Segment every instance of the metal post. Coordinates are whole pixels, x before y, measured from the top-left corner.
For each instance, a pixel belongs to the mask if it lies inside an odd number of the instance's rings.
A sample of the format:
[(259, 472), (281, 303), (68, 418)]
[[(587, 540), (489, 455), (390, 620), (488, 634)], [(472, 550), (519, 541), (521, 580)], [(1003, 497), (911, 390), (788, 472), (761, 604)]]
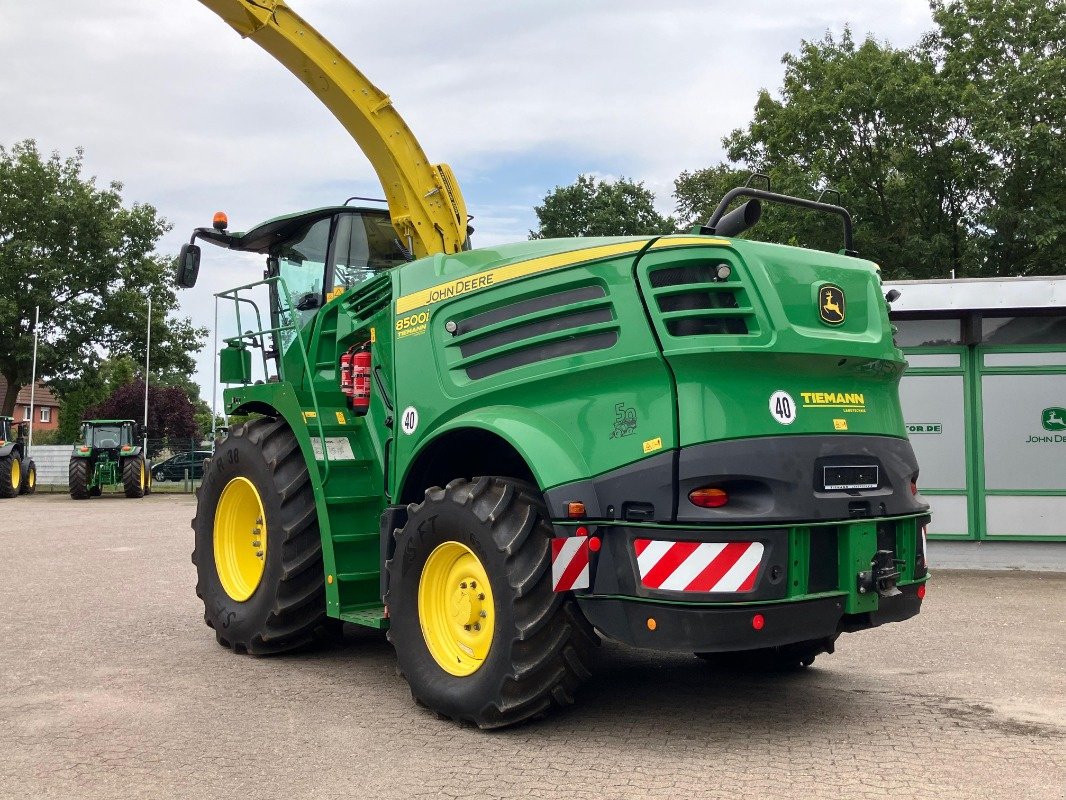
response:
[(211, 440), (213, 453), (216, 440), (217, 394), (217, 384), (218, 362), (219, 355), (217, 346), (218, 336), (218, 296), (215, 297), (214, 318), (213, 345), (212, 358), (213, 365), (212, 382), (212, 401)]
[(32, 451), (33, 423), (35, 404), (36, 367), (38, 339), (39, 313), (39, 306), (35, 306), (34, 338), (31, 381), (30, 413), (29, 418), (29, 430), (26, 455), (29, 456)]
[(143, 441), (142, 458), (147, 460), (148, 406), (149, 372), (150, 356), (151, 314), (151, 298), (149, 294), (147, 301), (146, 355), (145, 368), (145, 388), (144, 411), (144, 422)]

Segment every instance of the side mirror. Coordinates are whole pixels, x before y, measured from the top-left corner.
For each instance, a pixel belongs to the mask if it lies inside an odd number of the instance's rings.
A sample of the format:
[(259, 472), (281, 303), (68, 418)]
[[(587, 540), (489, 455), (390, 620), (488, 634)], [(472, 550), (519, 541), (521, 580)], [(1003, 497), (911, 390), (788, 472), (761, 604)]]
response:
[(182, 288), (194, 288), (198, 275), (201, 251), (200, 247), (194, 244), (184, 244), (181, 248), (178, 258), (177, 270), (175, 280), (176, 285)]

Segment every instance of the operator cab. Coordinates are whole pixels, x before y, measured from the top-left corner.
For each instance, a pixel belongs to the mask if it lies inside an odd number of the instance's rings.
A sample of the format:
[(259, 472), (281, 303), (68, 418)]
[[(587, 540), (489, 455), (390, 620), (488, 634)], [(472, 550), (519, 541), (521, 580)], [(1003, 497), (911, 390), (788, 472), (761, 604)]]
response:
[(117, 451), (123, 446), (132, 447), (134, 443), (134, 421), (106, 421), (105, 422), (83, 423), (81, 427), (81, 438), (79, 444), (89, 447), (95, 451), (100, 450)]
[(243, 233), (227, 231), (225, 215), (216, 215), (215, 228), (196, 228), (189, 244), (183, 246), (179, 260), (176, 283), (188, 289), (195, 284), (199, 268), (200, 249), (193, 243), (198, 237), (229, 249), (266, 254), (265, 279), (279, 278), (270, 283), (270, 316), (275, 346), (267, 351), (267, 357), (276, 359), (294, 339), (295, 331), (289, 325), (304, 327), (313, 320), (318, 309), (342, 294), (384, 272), (411, 260), (411, 254), (396, 234), (387, 210), (352, 206), (332, 206), (271, 219)]

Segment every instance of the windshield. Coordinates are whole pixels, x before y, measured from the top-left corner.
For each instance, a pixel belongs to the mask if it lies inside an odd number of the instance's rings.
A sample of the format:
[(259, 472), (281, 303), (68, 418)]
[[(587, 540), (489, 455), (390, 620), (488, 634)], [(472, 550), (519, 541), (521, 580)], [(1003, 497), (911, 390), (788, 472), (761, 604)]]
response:
[(86, 426), (83, 430), (83, 442), (95, 448), (118, 448), (122, 442), (122, 426), (118, 425), (102, 425), (100, 426)]
[(11, 421), (6, 419), (0, 419), (0, 441), (5, 441), (11, 439)]
[[(281, 316), (285, 320), (302, 325), (312, 318), (316, 309), (322, 304), (322, 291), (331, 222), (328, 217), (310, 225), (283, 245), (278, 255), (280, 276), (284, 279), (283, 289), (278, 292)], [(289, 330), (282, 333), (283, 344), (287, 346), (294, 336), (294, 331)]]

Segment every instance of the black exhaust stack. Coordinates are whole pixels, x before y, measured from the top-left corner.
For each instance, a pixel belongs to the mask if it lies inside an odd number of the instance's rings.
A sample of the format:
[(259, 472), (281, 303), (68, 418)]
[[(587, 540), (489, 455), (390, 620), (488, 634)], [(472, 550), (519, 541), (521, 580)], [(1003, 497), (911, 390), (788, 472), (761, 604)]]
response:
[(729, 213), (722, 217), (714, 227), (704, 231), (709, 234), (727, 237), (734, 237), (753, 227), (760, 220), (762, 211), (762, 202), (758, 199), (750, 199)]

